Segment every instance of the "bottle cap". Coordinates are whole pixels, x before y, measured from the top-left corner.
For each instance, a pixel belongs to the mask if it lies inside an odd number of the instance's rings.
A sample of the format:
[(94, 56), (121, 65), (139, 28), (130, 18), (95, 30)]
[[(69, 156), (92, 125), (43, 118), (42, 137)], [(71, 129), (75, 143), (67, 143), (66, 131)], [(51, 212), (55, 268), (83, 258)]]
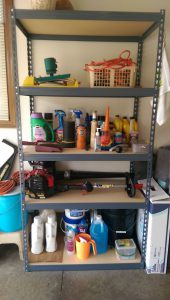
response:
[(56, 220), (55, 216), (56, 215), (52, 214), (48, 216), (48, 223), (51, 224), (55, 222)]
[(97, 118), (96, 112), (95, 110), (92, 114), (92, 120), (96, 120)]
[(115, 117), (119, 117), (119, 114), (118, 114), (116, 115), (115, 116)]
[(97, 215), (95, 219), (95, 220), (100, 221), (98, 220), (102, 220), (102, 216), (101, 215)]
[(38, 224), (42, 224), (42, 218), (39, 216), (35, 216), (34, 219), (34, 223), (38, 225)]

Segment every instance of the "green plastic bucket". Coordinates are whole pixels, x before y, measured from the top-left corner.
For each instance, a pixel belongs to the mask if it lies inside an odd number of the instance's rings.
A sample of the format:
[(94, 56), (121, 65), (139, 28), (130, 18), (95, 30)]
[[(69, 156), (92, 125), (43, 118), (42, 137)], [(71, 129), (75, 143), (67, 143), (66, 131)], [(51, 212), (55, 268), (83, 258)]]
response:
[(13, 232), (18, 231), (22, 229), (22, 225), (21, 208), (21, 202), (20, 187), (16, 187), (14, 191), (5, 195), (0, 196), (0, 231), (3, 232)]

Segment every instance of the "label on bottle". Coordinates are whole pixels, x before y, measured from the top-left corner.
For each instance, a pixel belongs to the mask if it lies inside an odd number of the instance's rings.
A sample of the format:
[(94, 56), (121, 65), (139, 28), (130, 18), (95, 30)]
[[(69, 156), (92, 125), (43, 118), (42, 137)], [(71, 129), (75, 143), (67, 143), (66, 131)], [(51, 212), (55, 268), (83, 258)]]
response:
[(74, 252), (74, 239), (69, 237), (67, 239), (67, 251), (70, 252)]
[(44, 128), (38, 125), (37, 124), (34, 128), (33, 126), (33, 137), (34, 141), (33, 139), (34, 142), (41, 141), (46, 141), (46, 133), (44, 129), (42, 129)]
[(58, 129), (57, 131), (56, 129), (56, 140), (59, 144), (60, 143), (63, 141), (63, 130), (62, 129)]

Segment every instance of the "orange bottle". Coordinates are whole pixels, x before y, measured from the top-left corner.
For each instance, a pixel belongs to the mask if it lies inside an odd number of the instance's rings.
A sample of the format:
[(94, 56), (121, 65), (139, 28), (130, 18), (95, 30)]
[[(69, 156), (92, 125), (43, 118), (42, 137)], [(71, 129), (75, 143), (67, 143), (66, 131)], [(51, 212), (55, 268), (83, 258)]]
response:
[(107, 107), (105, 120), (104, 127), (102, 130), (101, 135), (101, 146), (109, 146), (111, 142), (110, 132), (109, 125), (109, 115), (110, 111), (109, 107)]
[(85, 126), (81, 125), (79, 127), (78, 125), (76, 132), (77, 130), (77, 136), (76, 134), (77, 139), (76, 144), (77, 149), (86, 149), (86, 130)]

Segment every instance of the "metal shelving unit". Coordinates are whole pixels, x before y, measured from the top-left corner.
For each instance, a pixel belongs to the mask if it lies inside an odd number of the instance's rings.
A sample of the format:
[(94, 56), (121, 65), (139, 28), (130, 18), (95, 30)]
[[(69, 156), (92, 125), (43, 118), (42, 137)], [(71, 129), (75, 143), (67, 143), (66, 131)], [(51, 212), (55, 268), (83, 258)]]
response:
[[(134, 12), (68, 11), (12, 10), (11, 12), (13, 40), (13, 50), (16, 104), (17, 112), (19, 159), (21, 178), (21, 191), (23, 226), (24, 256), (25, 271), (53, 270), (122, 269), (131, 269), (144, 268), (147, 233), (147, 206), (150, 196), (151, 173), (152, 167), (152, 156), (153, 150), (157, 108), (162, 57), (162, 51), (164, 35), (164, 25), (165, 11), (163, 10), (157, 13)], [(95, 153), (91, 151), (84, 151), (80, 152), (73, 150), (64, 151), (63, 153), (36, 153), (33, 148), (23, 148), (22, 143), (22, 131), (20, 101), (20, 95), (29, 96), (30, 100), (30, 112), (34, 112), (34, 96), (62, 97), (123, 98), (130, 98), (134, 99), (134, 114), (137, 119), (138, 113), (139, 99), (145, 97), (153, 97), (153, 102), (151, 119), (150, 142), (150, 149), (148, 154), (139, 153), (135, 154), (131, 152), (119, 154), (107, 153)], [(103, 256), (99, 256), (94, 259), (92, 258), (86, 263), (81, 263), (74, 257), (69, 259), (63, 251), (62, 262), (57, 263), (52, 260), (35, 262), (30, 258), (26, 218), (27, 212), (37, 209), (48, 208), (58, 209), (75, 208), (106, 208), (110, 209), (125, 208), (145, 208), (142, 250), (141, 256), (138, 252), (136, 260), (128, 262), (117, 261), (114, 253), (109, 251)], [(17, 45), (16, 38), (16, 26), (20, 29), (27, 38), (28, 70), (30, 76), (33, 74), (32, 57), (32, 40), (88, 41), (103, 42), (129, 42), (138, 43), (137, 68), (136, 88), (63, 88), (31, 87), (20, 87), (18, 77)], [(64, 161), (130, 161), (130, 167), (132, 171), (134, 161), (147, 161), (147, 178), (146, 199), (138, 192), (135, 198), (128, 198), (125, 191), (115, 191), (114, 196), (111, 192), (102, 194), (98, 197), (94, 194), (89, 194), (85, 197), (81, 195), (71, 192), (67, 197), (66, 193), (44, 200), (31, 200), (23, 197), (24, 187), (24, 162), (29, 160)], [(158, 30), (158, 43), (157, 56), (155, 66), (155, 75), (154, 86), (149, 88), (141, 88), (140, 86), (143, 44), (146, 38), (156, 29)]]

